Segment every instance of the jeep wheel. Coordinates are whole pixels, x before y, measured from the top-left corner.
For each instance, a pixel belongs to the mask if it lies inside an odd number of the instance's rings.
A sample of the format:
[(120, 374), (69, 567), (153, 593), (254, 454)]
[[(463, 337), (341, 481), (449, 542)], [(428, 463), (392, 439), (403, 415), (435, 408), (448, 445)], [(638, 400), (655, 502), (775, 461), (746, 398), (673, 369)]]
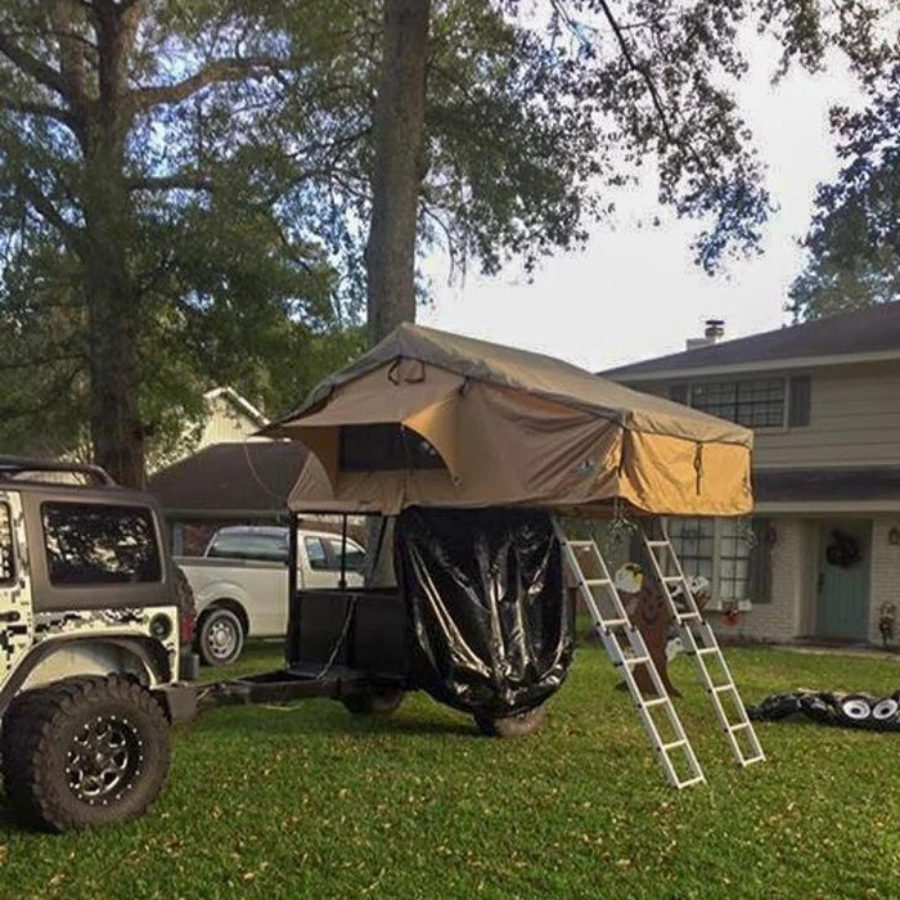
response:
[(343, 705), (352, 713), (358, 715), (390, 715), (400, 706), (404, 698), (404, 690), (397, 688), (385, 688), (348, 695), (342, 698)]
[(488, 714), (476, 713), (474, 717), (479, 730), (483, 735), (504, 738), (521, 736), (533, 733), (540, 729), (546, 717), (546, 709), (543, 704), (518, 715), (499, 717), (495, 717)]
[(240, 617), (233, 611), (225, 607), (215, 607), (202, 614), (198, 635), (198, 651), (204, 664), (211, 666), (222, 666), (230, 664), (237, 660), (242, 651), (245, 638), (244, 630)]
[(115, 675), (105, 678), (76, 679), (23, 694), (14, 701), (6, 722), (16, 730), (4, 743), (4, 778), (7, 794), (15, 810), (28, 821), (40, 827), (60, 831), (118, 823), (142, 815), (158, 796), (167, 778), (170, 760), (167, 723), (159, 704), (142, 686)]

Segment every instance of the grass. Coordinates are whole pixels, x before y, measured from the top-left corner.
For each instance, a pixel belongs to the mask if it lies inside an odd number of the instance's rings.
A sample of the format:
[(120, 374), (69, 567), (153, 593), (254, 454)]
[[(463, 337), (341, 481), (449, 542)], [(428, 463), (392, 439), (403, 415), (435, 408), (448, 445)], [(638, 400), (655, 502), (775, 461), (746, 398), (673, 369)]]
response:
[[(503, 742), (479, 737), (469, 719), (417, 693), (389, 719), (353, 718), (336, 702), (317, 698), (286, 707), (220, 708), (175, 731), (175, 761), (168, 788), (155, 809), (140, 821), (104, 831), (52, 836), (21, 830), (7, 814), (0, 821), (0, 897), (232, 897), (474, 897), (852, 897), (897, 895), (899, 796), (897, 764), (900, 736), (847, 731), (803, 724), (763, 723), (757, 729), (770, 759), (743, 772), (735, 767), (686, 659), (678, 658), (671, 675), (686, 695), (678, 704), (710, 783), (680, 792), (666, 787), (626, 695), (614, 690), (615, 676), (601, 648), (583, 645), (540, 735)], [(809, 655), (759, 648), (726, 651), (746, 700), (795, 687), (849, 688), (885, 693), (896, 689), (900, 670), (892, 659)], [(262, 670), (280, 664), (278, 646), (253, 645), (241, 668)]]

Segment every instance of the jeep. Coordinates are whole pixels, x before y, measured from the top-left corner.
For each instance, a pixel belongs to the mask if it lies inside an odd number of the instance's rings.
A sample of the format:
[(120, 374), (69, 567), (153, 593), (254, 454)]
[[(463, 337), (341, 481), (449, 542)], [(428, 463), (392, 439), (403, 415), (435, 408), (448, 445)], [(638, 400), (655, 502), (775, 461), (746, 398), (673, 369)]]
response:
[(162, 510), (148, 495), (118, 487), (101, 468), (86, 465), (0, 457), (0, 761), (6, 795), (18, 815), (36, 826), (57, 831), (113, 823), (141, 815), (156, 798), (166, 781), (170, 759), (168, 723), (192, 717), (196, 710), (196, 690), (190, 683), (197, 665), (191, 651), (192, 612), (189, 589), (169, 557)]

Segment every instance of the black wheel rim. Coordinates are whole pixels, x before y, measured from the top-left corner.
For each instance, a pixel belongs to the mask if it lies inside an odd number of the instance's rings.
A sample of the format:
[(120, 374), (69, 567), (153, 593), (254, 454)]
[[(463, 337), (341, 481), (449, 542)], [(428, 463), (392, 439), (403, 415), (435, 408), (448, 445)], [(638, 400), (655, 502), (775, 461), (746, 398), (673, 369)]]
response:
[(209, 657), (218, 661), (225, 661), (231, 658), (237, 651), (239, 640), (237, 628), (231, 620), (222, 616), (218, 616), (209, 623), (205, 633), (205, 646)]
[(93, 805), (105, 805), (118, 799), (133, 786), (140, 773), (143, 760), (143, 747), (137, 728), (127, 719), (114, 715), (97, 717), (88, 721), (72, 739), (67, 759), (66, 772), (69, 787), (80, 801)]

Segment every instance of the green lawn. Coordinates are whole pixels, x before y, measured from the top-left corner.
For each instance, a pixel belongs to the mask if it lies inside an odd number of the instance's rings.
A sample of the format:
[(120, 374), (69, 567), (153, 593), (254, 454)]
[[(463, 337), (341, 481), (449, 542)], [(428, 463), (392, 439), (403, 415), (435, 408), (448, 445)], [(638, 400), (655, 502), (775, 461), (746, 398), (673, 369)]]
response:
[[(666, 787), (626, 695), (614, 690), (614, 674), (601, 648), (580, 647), (568, 681), (552, 702), (544, 732), (508, 742), (481, 738), (469, 719), (417, 694), (409, 697), (394, 717), (382, 720), (353, 718), (333, 700), (311, 700), (288, 707), (224, 708), (207, 713), (175, 734), (175, 762), (168, 789), (151, 815), (122, 828), (56, 837), (22, 830), (0, 809), (0, 892), (1, 896), (118, 897), (317, 897), (724, 897), (897, 896), (900, 849), (900, 737), (794, 724), (762, 724), (758, 730), (770, 760), (743, 771), (734, 766), (687, 660), (678, 659), (672, 678), (686, 693), (679, 705), (710, 784), (678, 792)], [(804, 655), (770, 649), (728, 649), (728, 657), (747, 701), (796, 686), (893, 691), (900, 679), (898, 663), (887, 659)], [(279, 648), (270, 644), (253, 647), (242, 668), (264, 669), (279, 664)]]

